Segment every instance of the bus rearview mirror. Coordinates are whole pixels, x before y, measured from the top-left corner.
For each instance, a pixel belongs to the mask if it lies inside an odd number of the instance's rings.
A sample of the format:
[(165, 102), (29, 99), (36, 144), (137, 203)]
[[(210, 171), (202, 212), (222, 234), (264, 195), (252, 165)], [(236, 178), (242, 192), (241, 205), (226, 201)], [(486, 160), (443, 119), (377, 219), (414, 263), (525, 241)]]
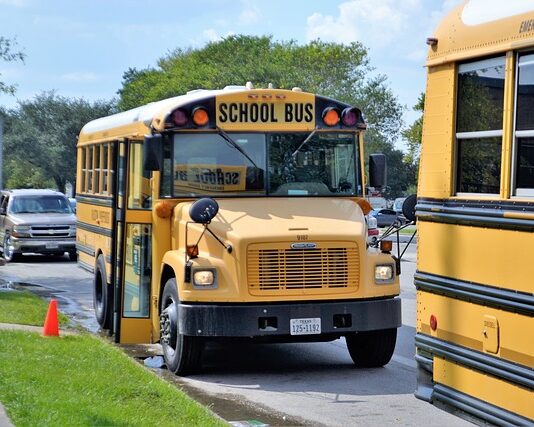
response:
[(387, 169), (386, 156), (383, 154), (371, 154), (369, 157), (369, 186), (375, 188), (382, 188), (386, 186)]
[(156, 171), (161, 169), (162, 149), (162, 135), (157, 134), (155, 135), (149, 135), (145, 136), (143, 146), (143, 166), (145, 170), (150, 171)]
[(408, 196), (403, 203), (402, 208), (402, 212), (406, 219), (411, 222), (416, 222), (416, 210), (417, 198), (416, 194), (411, 194), (413, 195)]
[(193, 203), (190, 208), (189, 213), (192, 220), (197, 223), (205, 224), (209, 224), (213, 218), (217, 215), (219, 208), (218, 204), (215, 200), (211, 198), (206, 197), (198, 200)]

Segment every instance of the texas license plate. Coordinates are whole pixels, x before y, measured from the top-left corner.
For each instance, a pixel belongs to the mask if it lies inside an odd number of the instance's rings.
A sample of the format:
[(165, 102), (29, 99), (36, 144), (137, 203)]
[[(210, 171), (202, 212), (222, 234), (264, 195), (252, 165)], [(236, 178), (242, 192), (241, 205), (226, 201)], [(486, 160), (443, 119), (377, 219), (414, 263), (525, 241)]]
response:
[(56, 249), (58, 248), (58, 244), (56, 243), (46, 243), (45, 245), (46, 249)]
[(321, 318), (303, 318), (301, 319), (290, 319), (290, 335), (298, 335), (321, 334)]

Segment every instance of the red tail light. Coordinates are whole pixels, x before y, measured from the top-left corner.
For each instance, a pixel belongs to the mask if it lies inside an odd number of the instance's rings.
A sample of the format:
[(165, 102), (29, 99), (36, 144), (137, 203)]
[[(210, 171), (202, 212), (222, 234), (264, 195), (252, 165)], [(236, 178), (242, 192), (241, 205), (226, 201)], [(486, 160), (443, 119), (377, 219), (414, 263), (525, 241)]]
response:
[(345, 126), (347, 126), (351, 127), (355, 126), (358, 120), (358, 116), (359, 116), (357, 109), (349, 107), (344, 109), (341, 116), (342, 122)]
[(172, 119), (173, 123), (177, 126), (182, 126), (186, 125), (188, 121), (188, 116), (187, 114), (184, 110), (180, 109), (176, 109), (172, 114)]

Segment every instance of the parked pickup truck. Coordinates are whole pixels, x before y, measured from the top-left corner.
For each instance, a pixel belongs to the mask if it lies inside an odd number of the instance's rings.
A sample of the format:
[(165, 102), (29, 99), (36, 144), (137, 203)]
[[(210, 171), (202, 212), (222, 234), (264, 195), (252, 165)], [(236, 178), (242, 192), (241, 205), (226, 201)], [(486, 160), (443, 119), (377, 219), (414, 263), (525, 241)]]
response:
[(24, 253), (36, 253), (63, 256), (67, 251), (71, 260), (76, 260), (76, 217), (67, 198), (64, 194), (50, 190), (2, 190), (0, 194), (0, 244), (2, 248), (4, 258), (7, 262), (14, 261)]

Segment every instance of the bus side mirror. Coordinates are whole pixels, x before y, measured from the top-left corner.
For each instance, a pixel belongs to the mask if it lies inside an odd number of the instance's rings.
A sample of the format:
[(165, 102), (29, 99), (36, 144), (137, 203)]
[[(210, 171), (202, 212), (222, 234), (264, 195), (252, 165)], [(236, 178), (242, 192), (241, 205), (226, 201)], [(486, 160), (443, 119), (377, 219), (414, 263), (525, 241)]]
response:
[(383, 154), (371, 154), (369, 157), (369, 186), (375, 188), (382, 188), (386, 186), (387, 169), (386, 156)]
[(413, 195), (408, 196), (403, 203), (402, 208), (402, 212), (406, 219), (411, 222), (416, 222), (416, 211), (417, 197), (415, 194), (411, 194)]
[(151, 171), (157, 171), (161, 169), (162, 149), (162, 139), (163, 139), (161, 134), (156, 134), (154, 135), (146, 135), (144, 139), (143, 146), (143, 164), (144, 170)]
[(194, 202), (191, 206), (189, 211), (189, 215), (194, 222), (206, 225), (210, 223), (213, 218), (217, 215), (219, 208), (218, 204), (215, 200), (211, 198), (206, 197), (198, 200)]

